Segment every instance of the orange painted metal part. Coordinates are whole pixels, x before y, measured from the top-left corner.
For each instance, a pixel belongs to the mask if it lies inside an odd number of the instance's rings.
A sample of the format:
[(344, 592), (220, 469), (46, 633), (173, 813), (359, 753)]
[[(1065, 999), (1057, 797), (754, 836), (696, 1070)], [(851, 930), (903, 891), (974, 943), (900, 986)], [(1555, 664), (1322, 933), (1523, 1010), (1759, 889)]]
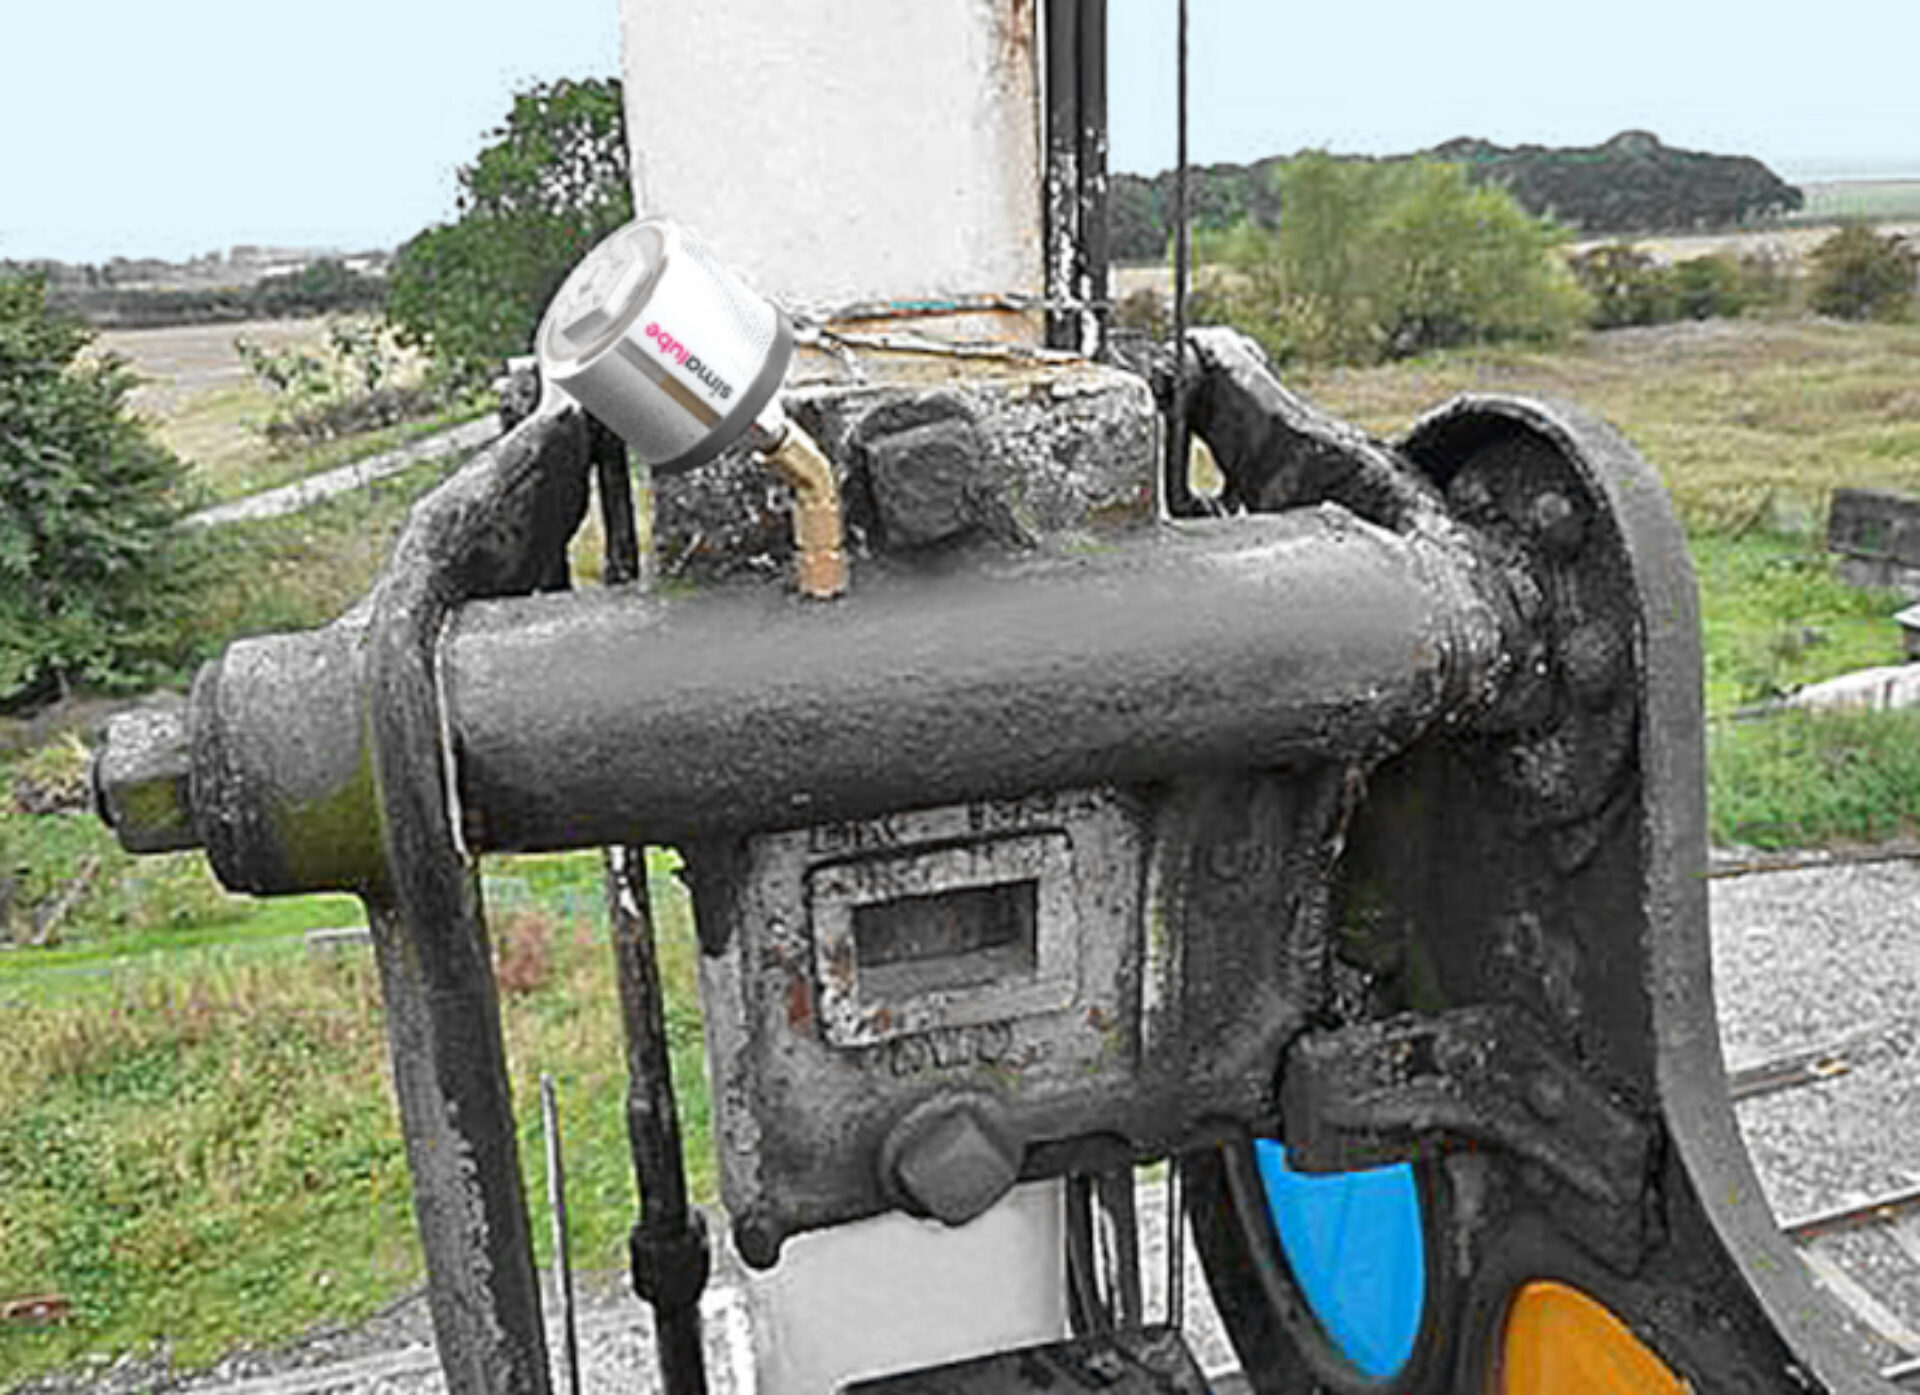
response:
[(1510, 1308), (1503, 1333), (1500, 1371), (1494, 1395), (1690, 1395), (1692, 1387), (1678, 1377), (1606, 1307), (1575, 1289), (1552, 1281), (1537, 1281), (1522, 1287)]

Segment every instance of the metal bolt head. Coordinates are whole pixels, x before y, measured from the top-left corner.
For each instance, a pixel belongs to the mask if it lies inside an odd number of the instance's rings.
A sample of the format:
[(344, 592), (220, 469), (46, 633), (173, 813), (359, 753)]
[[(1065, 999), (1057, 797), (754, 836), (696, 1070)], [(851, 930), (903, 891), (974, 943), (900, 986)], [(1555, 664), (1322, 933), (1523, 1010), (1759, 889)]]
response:
[(1623, 679), (1628, 658), (1625, 641), (1610, 622), (1595, 620), (1577, 626), (1563, 641), (1561, 658), (1568, 685), (1580, 702), (1590, 710), (1601, 710), (1611, 702)]
[(949, 1225), (960, 1225), (984, 1213), (1011, 1189), (1019, 1175), (1020, 1158), (1017, 1148), (976, 1109), (966, 1104), (958, 1104), (909, 1118), (902, 1129), (909, 1136), (897, 1140), (892, 1152), (894, 1180), (901, 1191), (929, 1215)]
[(1537, 497), (1530, 506), (1528, 522), (1544, 546), (1555, 556), (1567, 558), (1579, 551), (1585, 535), (1586, 521), (1575, 503), (1557, 491), (1548, 491)]
[(958, 536), (977, 524), (972, 498), (984, 450), (971, 423), (962, 417), (945, 417), (905, 430), (891, 433), (868, 443), (869, 474), (875, 502), (889, 545), (906, 548), (928, 547)]
[(1488, 513), (1495, 507), (1493, 495), (1486, 481), (1478, 472), (1466, 471), (1455, 476), (1447, 488), (1448, 498), (1455, 510), (1470, 520)]
[(1526, 1082), (1526, 1100), (1533, 1113), (1544, 1122), (1554, 1122), (1565, 1114), (1570, 1102), (1566, 1083), (1556, 1076), (1545, 1072), (1535, 1072)]
[(95, 803), (100, 816), (113, 828), (123, 848), (140, 854), (198, 847), (201, 841), (194, 829), (190, 794), (191, 748), (184, 704), (174, 703), (121, 714), (108, 721), (103, 747), (95, 757), (92, 775)]

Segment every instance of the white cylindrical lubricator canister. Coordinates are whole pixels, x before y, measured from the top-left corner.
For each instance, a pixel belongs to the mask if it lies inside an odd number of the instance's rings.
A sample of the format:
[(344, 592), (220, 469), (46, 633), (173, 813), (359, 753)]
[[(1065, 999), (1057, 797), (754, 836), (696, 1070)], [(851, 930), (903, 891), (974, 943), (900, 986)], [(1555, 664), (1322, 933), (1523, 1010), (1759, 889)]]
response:
[(649, 218), (624, 226), (597, 245), (570, 274), (543, 319), (536, 346), (543, 376), (622, 436), (646, 464), (661, 472), (687, 469), (712, 459), (742, 434), (777, 392), (792, 357), (792, 329), (783, 313), (724, 268), (694, 234), (665, 218)]

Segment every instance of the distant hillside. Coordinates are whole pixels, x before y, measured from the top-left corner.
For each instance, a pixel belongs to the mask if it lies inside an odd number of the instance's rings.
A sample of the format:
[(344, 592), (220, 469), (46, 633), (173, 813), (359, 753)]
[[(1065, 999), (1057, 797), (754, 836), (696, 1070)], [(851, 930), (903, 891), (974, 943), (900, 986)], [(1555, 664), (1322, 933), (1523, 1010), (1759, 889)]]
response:
[(187, 262), (118, 258), (100, 265), (43, 260), (24, 262), (0, 260), (0, 279), (34, 275), (46, 280), (49, 306), (99, 327), (131, 328), (291, 317), (378, 309), (384, 300), (389, 253), (380, 250), (341, 257), (317, 251), (240, 246), (227, 255), (212, 254)]
[(52, 290), (86, 290), (191, 291), (244, 289), (269, 278), (295, 276), (317, 264), (332, 262), (360, 275), (383, 277), (393, 256), (385, 249), (346, 253), (330, 249), (265, 247), (238, 244), (226, 252), (213, 252), (178, 263), (159, 258), (115, 257), (104, 263), (70, 263), (52, 259), (21, 261), (0, 259), (0, 275), (39, 274)]
[[(1391, 159), (1426, 158), (1465, 165), (1474, 181), (1501, 184), (1527, 209), (1589, 234), (1718, 230), (1782, 216), (1802, 208), (1803, 194), (1754, 158), (1687, 151), (1665, 146), (1650, 132), (1627, 131), (1595, 147), (1553, 148), (1530, 145), (1508, 148), (1473, 138), (1457, 138), (1433, 149)], [(1244, 217), (1269, 227), (1278, 225), (1279, 198), (1275, 176), (1286, 157), (1271, 157), (1248, 165), (1222, 164), (1193, 169), (1190, 196), (1195, 226), (1205, 229), (1225, 228)], [(1111, 180), (1112, 255), (1121, 260), (1154, 260), (1165, 256), (1173, 197), (1173, 174), (1169, 170), (1153, 177), (1117, 173)]]

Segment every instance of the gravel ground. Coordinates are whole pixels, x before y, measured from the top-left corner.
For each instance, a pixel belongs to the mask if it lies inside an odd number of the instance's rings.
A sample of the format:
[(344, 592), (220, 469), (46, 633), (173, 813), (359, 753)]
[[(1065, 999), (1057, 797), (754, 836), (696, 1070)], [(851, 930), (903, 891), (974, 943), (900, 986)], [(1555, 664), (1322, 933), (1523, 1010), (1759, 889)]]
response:
[[(1868, 1033), (1870, 1038), (1850, 1053), (1845, 1071), (1817, 1084), (1743, 1101), (1736, 1110), (1775, 1216), (1791, 1219), (1920, 1182), (1920, 907), (1920, 862), (1770, 872), (1718, 880), (1712, 885), (1713, 953), (1722, 1035), (1730, 1068)], [(319, 1334), (299, 1347), (268, 1353), (237, 1352), (203, 1375), (184, 1381), (170, 1374), (164, 1351), (91, 1367), (27, 1388), (36, 1395), (125, 1395), (164, 1388), (202, 1395), (433, 1395), (445, 1389), (434, 1357), (424, 1300), (417, 1295), (353, 1330)], [(584, 1392), (597, 1395), (657, 1389), (649, 1316), (617, 1273), (583, 1277), (579, 1305)], [(1920, 1227), (1902, 1237), (1880, 1229), (1816, 1241), (1823, 1257), (1885, 1309), (1884, 1327), (1920, 1336)], [(751, 1395), (748, 1320), (738, 1261), (723, 1258), (707, 1303), (708, 1359), (715, 1395)], [(1189, 1327), (1202, 1367), (1214, 1374), (1231, 1369), (1232, 1359), (1190, 1247), (1187, 1254)], [(1149, 1314), (1161, 1312), (1166, 1265), (1163, 1189), (1148, 1184), (1141, 1194)], [(1882, 1363), (1901, 1353), (1892, 1342), (1875, 1341), (1872, 1357)], [(1230, 1378), (1216, 1388), (1242, 1388)]]
[[(1817, 868), (1719, 880), (1712, 887), (1714, 969), (1721, 1029), (1730, 1067), (1866, 1034), (1866, 1040), (1847, 1054), (1845, 1071), (1814, 1085), (1742, 1101), (1735, 1111), (1775, 1217), (1785, 1222), (1920, 1183), (1920, 862), (1891, 862), (1864, 866)], [(1875, 1325), (1910, 1350), (1920, 1347), (1920, 1240), (1875, 1229), (1816, 1240), (1815, 1277), (1830, 1286), (1854, 1284), (1885, 1312)], [(1874, 1340), (1871, 1355), (1881, 1365), (1903, 1353), (1892, 1340)], [(1823, 1260), (1839, 1270), (1838, 1277), (1822, 1277)]]
[(1711, 890), (1715, 980), (1721, 1028), (1730, 1068), (1801, 1046), (1816, 1046), (1868, 1027), (1916, 1021), (1920, 1011), (1920, 862), (1907, 861), (1816, 868), (1719, 879)]

